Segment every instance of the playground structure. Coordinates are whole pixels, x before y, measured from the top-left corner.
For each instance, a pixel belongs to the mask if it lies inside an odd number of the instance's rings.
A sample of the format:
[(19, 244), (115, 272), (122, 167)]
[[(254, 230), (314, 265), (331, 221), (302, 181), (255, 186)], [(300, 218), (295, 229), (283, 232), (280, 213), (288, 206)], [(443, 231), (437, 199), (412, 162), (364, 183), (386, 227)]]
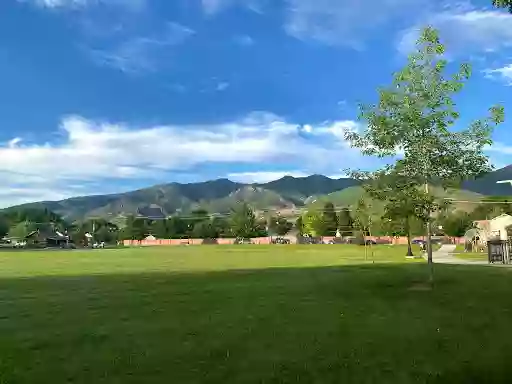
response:
[(503, 214), (489, 220), (474, 221), (474, 227), (466, 232), (464, 238), (465, 252), (480, 253), (488, 252), (489, 257), (489, 262), (497, 262), (510, 263), (511, 259), (510, 255), (511, 251), (512, 231), (512, 216), (507, 214)]

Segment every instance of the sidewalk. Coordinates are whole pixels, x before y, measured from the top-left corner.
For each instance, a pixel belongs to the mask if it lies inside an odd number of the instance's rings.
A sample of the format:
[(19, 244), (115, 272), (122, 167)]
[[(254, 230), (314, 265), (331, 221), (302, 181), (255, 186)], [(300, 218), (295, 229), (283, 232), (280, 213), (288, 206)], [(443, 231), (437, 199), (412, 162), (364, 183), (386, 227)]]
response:
[[(467, 260), (458, 258), (452, 255), (455, 251), (456, 245), (442, 245), (440, 249), (434, 252), (432, 256), (434, 263), (451, 264), (472, 265), (488, 265), (490, 264), (486, 261)], [(424, 252), (423, 257), (427, 259), (427, 256)]]

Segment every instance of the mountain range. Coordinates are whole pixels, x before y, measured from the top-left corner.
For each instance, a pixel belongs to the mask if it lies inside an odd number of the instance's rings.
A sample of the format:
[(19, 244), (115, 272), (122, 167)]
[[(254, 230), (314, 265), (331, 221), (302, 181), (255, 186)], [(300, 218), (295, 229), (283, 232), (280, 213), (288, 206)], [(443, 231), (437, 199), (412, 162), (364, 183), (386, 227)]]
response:
[[(11, 208), (45, 208), (61, 215), (66, 219), (71, 221), (94, 217), (115, 218), (132, 214), (148, 216), (147, 212), (160, 212), (161, 215), (186, 214), (196, 209), (205, 209), (211, 213), (226, 213), (240, 201), (246, 201), (257, 211), (276, 210), (281, 212), (292, 211), (299, 207), (331, 201), (336, 205), (351, 205), (362, 195), (362, 188), (358, 186), (358, 181), (350, 178), (333, 179), (319, 175), (298, 178), (287, 176), (277, 180), (261, 184), (245, 184), (223, 179), (187, 184), (173, 183), (158, 185), (125, 193), (79, 197), (58, 201), (45, 201), (26, 204)], [(512, 184), (497, 184), (497, 181), (512, 180), (512, 165), (484, 175), (475, 180), (465, 182), (462, 186), (462, 190), (450, 190), (446, 196), (462, 200), (475, 201), (486, 195), (512, 195)]]

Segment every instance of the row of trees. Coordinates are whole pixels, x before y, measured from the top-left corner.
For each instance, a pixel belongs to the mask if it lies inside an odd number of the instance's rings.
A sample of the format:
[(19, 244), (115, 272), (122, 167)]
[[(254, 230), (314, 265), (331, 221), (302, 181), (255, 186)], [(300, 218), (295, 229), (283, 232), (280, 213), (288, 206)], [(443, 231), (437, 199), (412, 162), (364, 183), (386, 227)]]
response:
[[(186, 216), (177, 216), (162, 220), (151, 220), (132, 216), (127, 218), (126, 223), (120, 227), (104, 219), (91, 219), (70, 225), (58, 215), (48, 210), (12, 210), (0, 215), (0, 236), (8, 235), (13, 238), (21, 239), (37, 229), (50, 233), (56, 231), (68, 234), (76, 244), (84, 242), (86, 233), (94, 234), (94, 241), (110, 243), (130, 239), (140, 240), (150, 235), (160, 238), (204, 238), (237, 237), (285, 236), (293, 230), (299, 235), (322, 236), (335, 236), (339, 233), (343, 237), (359, 234), (382, 236), (416, 236), (425, 234), (425, 228), (422, 221), (416, 215), (412, 206), (402, 204), (400, 199), (390, 199), (384, 207), (384, 215), (381, 206), (376, 210), (368, 200), (362, 199), (353, 209), (343, 208), (338, 211), (332, 203), (328, 202), (320, 209), (312, 209), (304, 213), (293, 223), (283, 217), (272, 216), (258, 219), (251, 208), (246, 204), (241, 204), (228, 215), (210, 215), (206, 210), (197, 210)], [(512, 214), (512, 203), (505, 203), (508, 197), (494, 197), (476, 206), (472, 212), (452, 212), (448, 206), (432, 221), (439, 234), (457, 237), (463, 236), (466, 231), (471, 228), (474, 221), (494, 217), (502, 213)]]

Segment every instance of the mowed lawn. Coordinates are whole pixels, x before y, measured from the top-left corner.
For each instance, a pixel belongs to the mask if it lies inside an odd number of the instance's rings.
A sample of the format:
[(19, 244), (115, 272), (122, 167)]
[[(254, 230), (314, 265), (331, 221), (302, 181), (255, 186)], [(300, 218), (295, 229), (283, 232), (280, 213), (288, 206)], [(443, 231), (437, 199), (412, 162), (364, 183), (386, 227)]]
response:
[(436, 286), (430, 291), (425, 284), (426, 264), (405, 259), (403, 247), (375, 246), (374, 259), (365, 260), (363, 247), (330, 245), (308, 246), (201, 246), (93, 251), (23, 252), (0, 252), (0, 383), (312, 383), (509, 382), (512, 375), (509, 355), (512, 350), (512, 269), (486, 266), (436, 266)]

